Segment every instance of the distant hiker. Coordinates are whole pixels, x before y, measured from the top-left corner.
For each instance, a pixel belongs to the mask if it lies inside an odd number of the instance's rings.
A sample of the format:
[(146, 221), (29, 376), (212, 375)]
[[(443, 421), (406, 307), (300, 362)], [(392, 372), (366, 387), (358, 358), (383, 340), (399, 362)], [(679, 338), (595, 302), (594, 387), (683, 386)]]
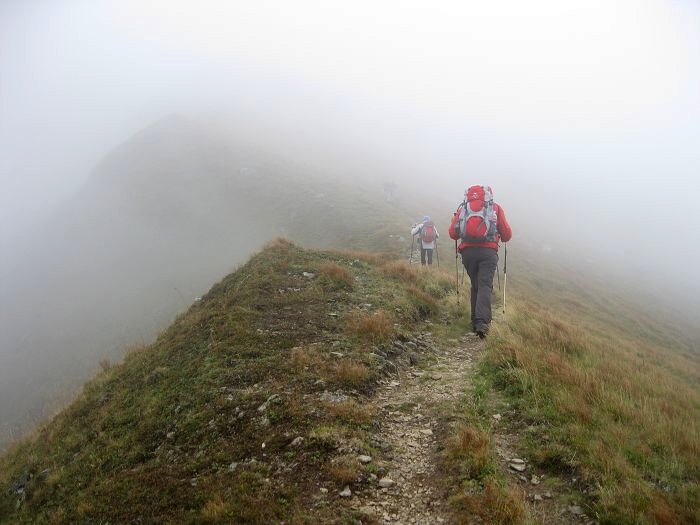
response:
[(485, 338), (492, 318), (491, 309), (494, 274), (497, 268), (499, 241), (508, 242), (512, 236), (511, 228), (506, 219), (504, 211), (499, 205), (494, 203), (492, 189), (487, 186), (471, 186), (465, 193), (463, 202), (455, 213), (449, 229), (449, 236), (456, 241), (460, 241), (457, 251), (461, 254), (463, 264), (471, 281), (471, 318), (473, 330), (480, 338)]
[(412, 228), (411, 233), (412, 237), (418, 235), (421, 252), (421, 264), (426, 266), (426, 260), (428, 265), (432, 265), (433, 254), (433, 250), (436, 249), (436, 241), (440, 237), (430, 216), (427, 215), (423, 217), (423, 221)]

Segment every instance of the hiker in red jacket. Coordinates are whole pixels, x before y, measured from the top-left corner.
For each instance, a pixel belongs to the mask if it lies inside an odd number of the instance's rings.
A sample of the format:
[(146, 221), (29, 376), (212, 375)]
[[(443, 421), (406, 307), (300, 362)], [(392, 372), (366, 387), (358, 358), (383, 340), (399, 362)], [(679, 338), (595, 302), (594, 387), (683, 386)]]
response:
[(494, 274), (497, 268), (499, 241), (508, 242), (512, 236), (511, 228), (506, 219), (504, 211), (499, 205), (494, 203), (491, 188), (487, 186), (472, 186), (466, 191), (464, 200), (455, 214), (449, 228), (449, 236), (460, 243), (456, 250), (462, 255), (462, 261), (471, 281), (471, 318), (473, 330), (481, 339), (485, 338), (492, 318), (491, 309)]

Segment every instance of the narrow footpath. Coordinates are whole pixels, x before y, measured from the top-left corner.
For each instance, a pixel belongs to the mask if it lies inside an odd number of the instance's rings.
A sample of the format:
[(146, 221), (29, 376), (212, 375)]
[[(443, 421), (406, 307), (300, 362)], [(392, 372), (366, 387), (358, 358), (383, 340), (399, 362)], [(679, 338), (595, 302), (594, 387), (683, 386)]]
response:
[(483, 344), (477, 337), (470, 334), (453, 347), (444, 349), (435, 348), (435, 355), (429, 356), (430, 362), (424, 367), (414, 366), (400, 371), (398, 377), (386, 380), (377, 398), (379, 427), (373, 441), (383, 452), (379, 462), (384, 469), (380, 475), (376, 486), (356, 495), (355, 507), (366, 515), (374, 516), (380, 524), (404, 525), (451, 524), (447, 500), (435, 486), (435, 480), (439, 477), (437, 456), (438, 446), (436, 435), (440, 406), (446, 403), (456, 404), (470, 381), (473, 363), (479, 352), (483, 351)]

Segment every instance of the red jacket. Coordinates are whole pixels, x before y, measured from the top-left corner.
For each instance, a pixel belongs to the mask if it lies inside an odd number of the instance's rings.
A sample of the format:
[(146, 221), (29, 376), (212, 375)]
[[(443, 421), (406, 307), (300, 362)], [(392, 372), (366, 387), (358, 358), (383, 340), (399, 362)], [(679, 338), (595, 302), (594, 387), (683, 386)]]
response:
[[(495, 242), (470, 243), (462, 241), (457, 248), (459, 252), (468, 247), (486, 247), (498, 250), (498, 241), (508, 242), (512, 236), (512, 230), (506, 219), (504, 211), (498, 204), (494, 204), (494, 212), (497, 218), (497, 237)], [(453, 218), (448, 231), (450, 237), (454, 240), (460, 240), (460, 237), (455, 230), (462, 207), (461, 204)]]

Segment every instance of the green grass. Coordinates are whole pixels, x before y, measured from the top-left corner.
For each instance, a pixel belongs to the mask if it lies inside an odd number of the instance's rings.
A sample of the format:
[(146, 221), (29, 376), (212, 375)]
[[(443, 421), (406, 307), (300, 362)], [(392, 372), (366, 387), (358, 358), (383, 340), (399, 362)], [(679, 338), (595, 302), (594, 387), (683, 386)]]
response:
[[(319, 483), (332, 492), (370, 472), (352, 463), (351, 453), (373, 453), (368, 438), (377, 414), (373, 407), (375, 386), (386, 370), (374, 352), (413, 332), (429, 329), (439, 345), (453, 344), (469, 327), (468, 292), (454, 293), (451, 269), (419, 270), (380, 254), (360, 251), (326, 252), (306, 250), (279, 239), (211, 289), (152, 344), (132, 349), (122, 364), (108, 366), (87, 385), (77, 400), (37, 433), (0, 458), (0, 523), (118, 523), (135, 521), (191, 523), (352, 523), (358, 516), (346, 502), (319, 496)], [(648, 316), (613, 294), (606, 294), (539, 267), (511, 278), (508, 315), (498, 316), (471, 388), (457, 406), (444, 405), (440, 468), (457, 520), (468, 521), (479, 515), (485, 523), (528, 523), (532, 521), (523, 492), (501, 471), (495, 453), (490, 411), (496, 402), (510, 407), (502, 423), (516, 439), (515, 444), (548, 479), (578, 479), (569, 490), (600, 523), (699, 523), (700, 493), (700, 369), (691, 336), (664, 337)], [(32, 475), (23, 502), (7, 490), (26, 472)], [(320, 398), (323, 391), (342, 390), (349, 398), (337, 404)], [(297, 435), (305, 438), (299, 446), (289, 446)]]
[[(367, 434), (376, 415), (369, 403), (377, 380), (384, 375), (379, 363), (368, 354), (396, 336), (414, 331), (416, 312), (406, 303), (407, 283), (386, 279), (381, 257), (305, 250), (279, 239), (216, 285), (150, 345), (132, 349), (122, 364), (107, 367), (85, 386), (79, 398), (51, 422), (0, 459), (0, 523), (123, 523), (132, 521), (194, 523), (320, 523), (340, 523), (352, 510), (330, 506), (317, 495), (319, 482), (334, 491), (357, 473), (337, 457), (336, 447), (350, 443), (358, 451), (368, 450)], [(32, 474), (23, 503), (7, 489), (25, 472)], [(321, 392), (342, 390), (350, 397), (340, 404), (322, 400)], [(305, 438), (299, 447), (289, 445), (298, 435)], [(429, 279), (426, 275), (409, 286), (420, 286)], [(365, 320), (359, 333), (355, 325)]]
[(616, 329), (615, 323), (603, 324), (596, 316), (568, 315), (551, 303), (548, 307), (523, 299), (513, 302), (509, 315), (493, 332), (480, 372), (481, 378), (507, 398), (518, 415), (511, 423), (519, 432), (521, 444), (538, 467), (554, 475), (578, 478), (588, 513), (603, 523), (692, 523), (700, 520), (700, 488), (700, 401), (698, 364), (684, 357), (683, 352), (650, 344), (649, 337)]

